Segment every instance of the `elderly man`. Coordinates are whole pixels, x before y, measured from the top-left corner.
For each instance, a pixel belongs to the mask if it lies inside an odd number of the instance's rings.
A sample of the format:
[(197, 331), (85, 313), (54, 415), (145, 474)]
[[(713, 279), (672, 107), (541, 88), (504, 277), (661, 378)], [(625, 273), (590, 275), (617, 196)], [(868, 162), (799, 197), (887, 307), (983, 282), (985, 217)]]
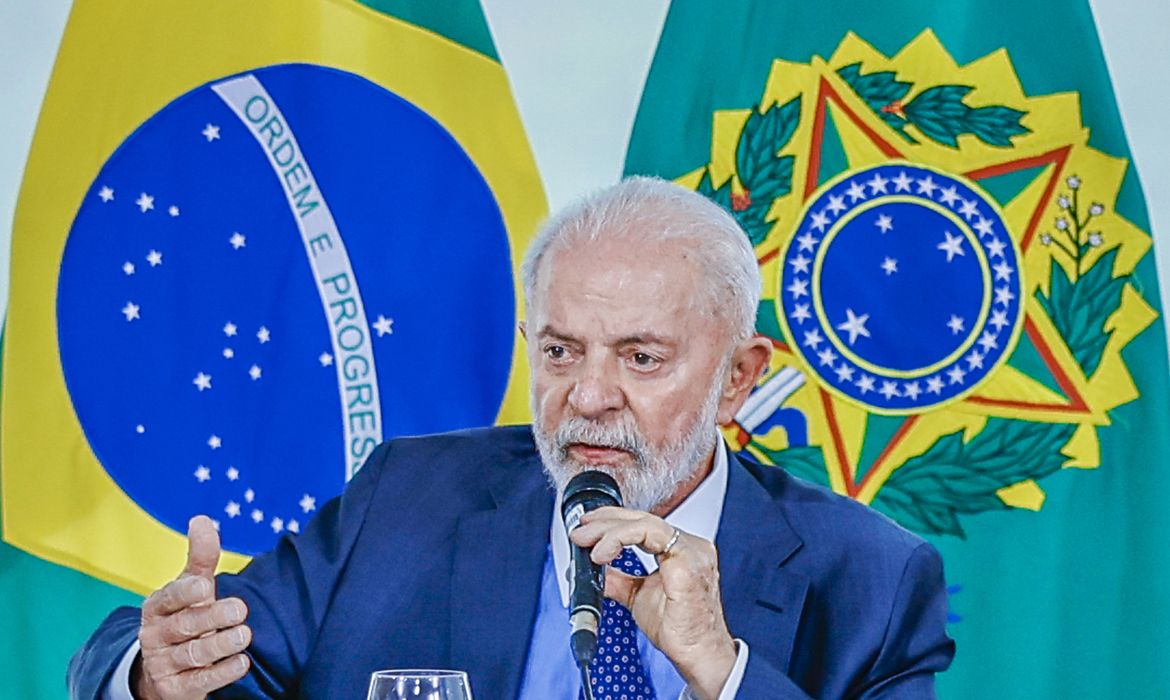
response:
[(468, 670), (476, 698), (577, 699), (581, 690), (568, 642), (566, 573), (570, 547), (559, 513), (559, 494), (572, 476), (588, 468), (610, 473), (621, 487), (626, 507), (594, 510), (570, 536), (599, 563), (614, 561), (606, 581), (607, 602), (592, 680), (596, 698), (674, 698), (931, 697), (935, 674), (949, 666), (954, 646), (945, 633), (945, 600), (940, 558), (930, 546), (867, 508), (731, 453), (718, 438), (717, 425), (730, 422), (767, 366), (772, 346), (752, 333), (760, 280), (752, 249), (731, 216), (705, 198), (660, 180), (634, 177), (577, 203), (548, 222), (531, 247), (523, 268), (534, 425), (393, 440), (379, 448), (341, 496), (326, 506), (302, 535), (288, 535), (239, 574), (212, 577), (220, 546), (208, 519), (191, 521), (189, 562), (182, 574), (136, 609), (115, 610), (73, 660), (69, 675), (73, 697), (200, 698), (211, 692), (223, 697), (363, 697), (371, 671), (387, 668), (449, 667)]

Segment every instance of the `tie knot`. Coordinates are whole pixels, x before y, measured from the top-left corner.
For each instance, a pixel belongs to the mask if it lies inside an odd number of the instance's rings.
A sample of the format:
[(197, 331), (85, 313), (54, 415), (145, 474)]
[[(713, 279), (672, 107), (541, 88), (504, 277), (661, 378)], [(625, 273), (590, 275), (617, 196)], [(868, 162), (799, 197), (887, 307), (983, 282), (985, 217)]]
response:
[(646, 570), (641, 561), (634, 552), (632, 548), (625, 548), (619, 556), (610, 564), (624, 573), (636, 576), (646, 576)]

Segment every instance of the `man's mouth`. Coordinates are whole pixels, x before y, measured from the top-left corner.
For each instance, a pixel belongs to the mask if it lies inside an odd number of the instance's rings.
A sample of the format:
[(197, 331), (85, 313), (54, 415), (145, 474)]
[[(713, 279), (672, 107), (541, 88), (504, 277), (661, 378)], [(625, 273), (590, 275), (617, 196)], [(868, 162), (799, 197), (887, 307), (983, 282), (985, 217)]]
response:
[(579, 463), (605, 465), (615, 465), (628, 464), (633, 455), (628, 451), (620, 448), (601, 445), (593, 445), (585, 443), (571, 443), (566, 447), (566, 451), (571, 458)]

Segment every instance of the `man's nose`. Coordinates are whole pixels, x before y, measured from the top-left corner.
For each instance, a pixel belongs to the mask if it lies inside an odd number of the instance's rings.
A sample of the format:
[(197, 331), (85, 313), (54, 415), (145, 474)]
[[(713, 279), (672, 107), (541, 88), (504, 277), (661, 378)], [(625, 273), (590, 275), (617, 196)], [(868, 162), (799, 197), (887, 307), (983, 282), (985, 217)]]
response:
[(618, 372), (615, 364), (602, 358), (591, 359), (582, 366), (582, 373), (574, 384), (568, 396), (569, 405), (581, 417), (593, 419), (603, 417), (607, 412), (620, 410), (625, 404), (625, 398), (618, 379)]

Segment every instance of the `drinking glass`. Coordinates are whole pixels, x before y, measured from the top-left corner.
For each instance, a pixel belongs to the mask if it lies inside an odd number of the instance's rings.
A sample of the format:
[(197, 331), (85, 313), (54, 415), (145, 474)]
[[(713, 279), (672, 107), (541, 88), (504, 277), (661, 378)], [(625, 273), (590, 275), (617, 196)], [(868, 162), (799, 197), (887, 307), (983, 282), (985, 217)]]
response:
[(367, 700), (472, 700), (469, 681), (465, 672), (449, 670), (417, 669), (387, 670), (374, 672), (371, 677)]

